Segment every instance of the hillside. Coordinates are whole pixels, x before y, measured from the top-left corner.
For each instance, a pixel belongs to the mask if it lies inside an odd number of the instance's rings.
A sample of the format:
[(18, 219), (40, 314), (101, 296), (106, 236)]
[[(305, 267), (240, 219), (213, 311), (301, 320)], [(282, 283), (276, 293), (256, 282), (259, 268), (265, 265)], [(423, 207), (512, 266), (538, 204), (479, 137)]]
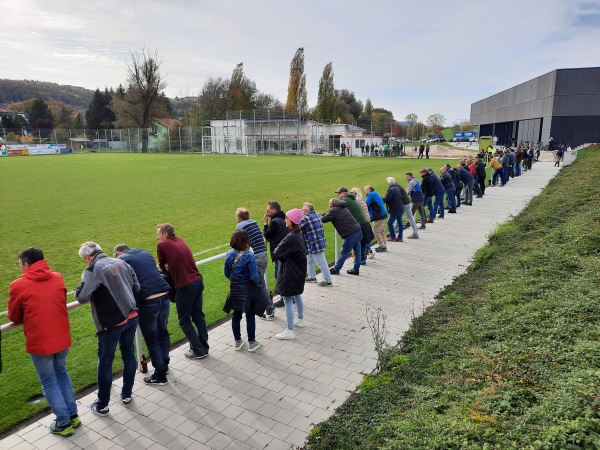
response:
[(53, 100), (60, 101), (72, 106), (77, 110), (81, 112), (85, 111), (88, 107), (93, 95), (94, 91), (92, 90), (80, 87), (67, 85), (61, 85), (54, 83), (29, 80), (18, 80), (0, 79), (0, 108), (6, 108), (10, 103), (19, 102), (32, 98), (39, 97), (46, 101)]

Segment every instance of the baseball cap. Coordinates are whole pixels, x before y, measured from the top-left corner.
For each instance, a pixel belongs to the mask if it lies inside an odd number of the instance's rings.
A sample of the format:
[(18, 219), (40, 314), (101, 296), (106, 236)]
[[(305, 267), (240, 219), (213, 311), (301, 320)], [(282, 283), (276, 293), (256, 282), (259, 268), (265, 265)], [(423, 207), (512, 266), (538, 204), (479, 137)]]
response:
[(338, 194), (343, 192), (347, 193), (349, 192), (347, 188), (343, 186), (340, 186), (336, 192), (335, 190), (335, 193), (339, 193)]

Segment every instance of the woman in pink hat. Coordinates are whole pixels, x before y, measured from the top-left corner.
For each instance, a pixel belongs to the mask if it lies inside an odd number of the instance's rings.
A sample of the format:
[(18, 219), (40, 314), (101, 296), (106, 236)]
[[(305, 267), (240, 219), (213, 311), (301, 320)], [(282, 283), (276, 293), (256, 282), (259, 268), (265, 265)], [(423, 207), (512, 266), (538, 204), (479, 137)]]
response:
[[(278, 245), (273, 253), (273, 260), (279, 261), (279, 269), (275, 289), (275, 293), (280, 295), (284, 302), (286, 310), (287, 325), (285, 330), (274, 337), (283, 340), (295, 339), (294, 326), (304, 327), (303, 318), (304, 307), (302, 295), (304, 288), (307, 267), (306, 248), (299, 224), (303, 214), (301, 209), (296, 208), (287, 212), (285, 220), (286, 226), (290, 231)], [(294, 312), (294, 301), (296, 305), (298, 314), (296, 319)]]

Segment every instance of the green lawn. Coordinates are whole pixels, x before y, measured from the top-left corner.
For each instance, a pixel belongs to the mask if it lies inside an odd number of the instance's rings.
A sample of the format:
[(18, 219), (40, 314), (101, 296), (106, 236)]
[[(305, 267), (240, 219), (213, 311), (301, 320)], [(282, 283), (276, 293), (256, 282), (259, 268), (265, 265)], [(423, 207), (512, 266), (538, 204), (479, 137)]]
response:
[[(41, 247), (53, 270), (63, 273), (68, 290), (75, 289), (85, 265), (77, 254), (79, 245), (86, 240), (96, 240), (110, 255), (115, 244), (124, 243), (148, 250), (155, 256), (155, 230), (158, 223), (171, 222), (177, 234), (185, 239), (199, 260), (226, 251), (230, 236), (235, 227), (235, 209), (240, 206), (246, 206), (260, 225), (267, 201), (278, 200), (286, 210), (309, 201), (320, 211), (326, 211), (328, 202), (339, 185), (361, 187), (371, 183), (379, 192), (386, 192), (386, 176), (393, 176), (405, 185), (404, 174), (408, 171), (416, 172), (426, 164), (438, 169), (446, 160), (419, 161), (412, 159), (281, 156), (262, 156), (256, 157), (153, 154), (83, 154), (0, 158), (0, 225), (3, 236), (0, 247), (0, 311), (6, 310), (10, 282), (19, 276), (16, 254), (27, 246)], [(2, 338), (3, 372), (0, 377), (0, 433), (46, 406), (45, 402), (32, 405), (27, 400), (42, 393), (32, 364), (25, 351), (22, 330), (6, 332)], [(73, 340), (67, 366), (77, 389), (95, 383), (96, 339), (88, 305), (70, 312)], [(222, 260), (201, 268), (205, 281), (205, 311), (209, 324), (225, 317), (221, 309), (229, 286), (222, 272)], [(177, 325), (173, 309), (170, 324), (173, 343), (184, 338)], [(333, 259), (333, 228), (327, 224), (328, 258)], [(8, 322), (3, 314), (0, 323)]]
[(580, 151), (576, 163), (562, 170), (519, 216), (500, 226), (490, 238), (489, 244), (480, 250), (468, 270), (440, 293), (436, 304), (414, 320), (402, 339), (401, 346), (390, 348), (383, 362), (385, 369), (380, 374), (367, 376), (356, 393), (338, 409), (330, 419), (316, 426), (306, 449), (596, 449), (600, 448), (600, 170), (600, 145), (588, 151)]

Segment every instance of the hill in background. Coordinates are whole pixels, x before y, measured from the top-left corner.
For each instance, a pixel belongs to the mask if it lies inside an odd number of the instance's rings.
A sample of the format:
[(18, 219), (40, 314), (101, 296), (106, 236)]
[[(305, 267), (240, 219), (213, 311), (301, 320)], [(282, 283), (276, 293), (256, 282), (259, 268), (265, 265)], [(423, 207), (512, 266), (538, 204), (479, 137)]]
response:
[(62, 102), (71, 106), (80, 112), (84, 112), (88, 107), (95, 91), (81, 87), (66, 85), (60, 85), (56, 83), (28, 80), (18, 80), (0, 79), (0, 108), (6, 108), (10, 103), (21, 102), (33, 98), (41, 97), (45, 101), (53, 100)]

